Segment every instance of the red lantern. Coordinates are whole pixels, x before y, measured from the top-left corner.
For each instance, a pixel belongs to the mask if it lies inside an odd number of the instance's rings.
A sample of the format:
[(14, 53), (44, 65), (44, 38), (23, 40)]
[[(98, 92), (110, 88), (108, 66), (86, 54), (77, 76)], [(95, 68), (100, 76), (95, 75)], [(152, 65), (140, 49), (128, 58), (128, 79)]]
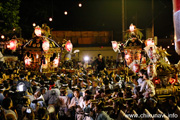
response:
[(25, 60), (25, 65), (29, 66), (31, 63), (31, 59), (28, 57), (26, 57)]
[(112, 41), (112, 47), (115, 52), (117, 51), (119, 47), (117, 42), (116, 41)]
[(41, 28), (38, 26), (36, 27), (34, 33), (35, 31), (36, 36), (39, 36), (37, 37), (41, 36)]
[(139, 72), (140, 68), (141, 67), (137, 64), (134, 64), (133, 67), (133, 71), (137, 73)]
[(12, 50), (15, 51), (16, 49), (17, 43), (16, 45), (17, 41), (13, 39), (14, 40), (10, 40), (10, 45), (6, 47), (8, 47)]
[(53, 62), (55, 67), (57, 67), (59, 63), (59, 59), (56, 57)]
[(169, 83), (174, 84), (176, 81), (176, 79), (172, 78), (170, 78), (169, 81)]
[(70, 40), (68, 40), (65, 45), (65, 47), (68, 52), (72, 51), (72, 48), (73, 46)]
[(48, 40), (44, 40), (42, 46), (44, 52), (47, 52), (49, 49), (49, 41)]
[(146, 46), (153, 45), (154, 45), (154, 41), (152, 39), (148, 39), (147, 41), (146, 39)]

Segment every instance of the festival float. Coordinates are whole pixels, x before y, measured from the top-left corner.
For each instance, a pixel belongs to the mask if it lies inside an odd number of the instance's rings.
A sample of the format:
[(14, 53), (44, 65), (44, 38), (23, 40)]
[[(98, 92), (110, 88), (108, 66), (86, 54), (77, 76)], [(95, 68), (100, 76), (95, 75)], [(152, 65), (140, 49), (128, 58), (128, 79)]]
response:
[[(147, 70), (148, 75), (150, 80), (152, 80), (156, 88), (156, 96), (161, 97), (175, 95), (179, 94), (179, 84), (177, 76), (177, 67), (175, 67), (175, 65), (170, 64), (170, 63), (167, 57), (171, 55), (167, 53), (166, 50), (161, 47), (156, 46), (154, 41), (151, 37), (146, 40), (141, 40), (143, 35), (138, 28), (132, 24), (131, 24), (125, 35), (125, 43), (120, 43), (116, 41), (112, 41), (112, 47), (114, 51), (119, 53), (123, 55), (125, 65), (124, 65), (126, 72), (126, 78), (128, 78), (128, 79), (132, 76), (137, 74), (141, 68)], [(180, 64), (176, 65), (179, 66), (179, 65)]]
[(54, 72), (57, 70), (59, 63), (59, 54), (61, 51), (60, 47), (59, 46), (55, 41), (50, 38), (50, 28), (46, 25), (43, 24), (42, 27), (36, 26), (33, 34), (33, 38), (30, 40), (23, 46), (25, 50), (25, 54), (26, 52), (24, 59), (26, 69), (32, 70), (35, 71), (35, 70), (38, 71), (45, 73)]

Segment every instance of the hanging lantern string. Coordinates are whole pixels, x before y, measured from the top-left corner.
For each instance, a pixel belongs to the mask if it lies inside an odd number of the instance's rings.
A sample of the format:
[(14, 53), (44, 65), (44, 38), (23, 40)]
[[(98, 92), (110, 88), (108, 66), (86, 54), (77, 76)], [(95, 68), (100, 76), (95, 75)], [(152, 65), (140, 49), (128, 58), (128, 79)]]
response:
[(77, 2), (77, 0), (72, 7), (68, 9), (67, 9), (63, 11), (67, 11), (67, 12), (72, 10), (78, 6), (79, 8), (79, 4), (81, 4), (81, 8), (85, 3), (87, 1), (82, 0), (84, 1), (79, 2), (81, 1)]

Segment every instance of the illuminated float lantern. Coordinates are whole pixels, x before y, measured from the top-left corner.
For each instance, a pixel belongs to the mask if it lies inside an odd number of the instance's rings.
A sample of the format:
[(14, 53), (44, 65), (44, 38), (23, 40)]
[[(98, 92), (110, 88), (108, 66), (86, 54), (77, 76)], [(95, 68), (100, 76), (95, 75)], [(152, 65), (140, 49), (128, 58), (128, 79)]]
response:
[(48, 40), (44, 40), (42, 44), (43, 51), (46, 52), (49, 50), (49, 41)]
[(38, 25), (36, 28), (35, 26), (35, 31), (33, 32), (37, 35), (36, 36), (40, 37), (41, 35), (41, 29)]
[[(47, 33), (48, 32), (44, 29), (41, 29), (38, 25), (33, 32), (37, 35), (36, 36), (32, 36), (33, 38), (26, 43), (23, 47), (24, 48), (26, 53), (31, 53), (31, 65), (25, 68), (27, 69), (35, 71), (42, 71), (43, 73), (47, 73), (52, 72), (50, 73), (57, 71), (57, 67), (53, 65), (53, 62), (54, 58), (51, 62), (50, 59), (53, 55), (53, 54), (57, 54), (61, 52), (61, 48), (60, 47), (55, 41), (50, 38), (49, 39), (46, 35), (44, 36), (41, 35), (41, 31), (45, 33)], [(27, 59), (26, 61), (28, 61)]]
[(30, 66), (32, 60), (28, 57), (26, 57), (25, 60), (25, 64), (26, 66)]
[(71, 52), (73, 47), (73, 46), (70, 40), (68, 40), (65, 45), (66, 50), (69, 52)]
[(119, 46), (117, 42), (117, 41), (112, 41), (112, 47), (115, 52), (117, 52), (118, 48), (119, 50)]
[(58, 67), (59, 61), (60, 60), (56, 57), (53, 62), (54, 67)]
[(138, 33), (140, 33), (140, 32), (136, 27), (135, 25), (131, 24), (129, 27), (129, 29), (127, 31), (126, 35), (125, 35), (127, 39), (124, 45), (125, 58), (126, 64), (130, 69), (136, 73), (139, 72), (141, 65), (141, 59), (142, 55), (141, 54), (143, 50), (142, 47), (143, 43), (140, 38)]

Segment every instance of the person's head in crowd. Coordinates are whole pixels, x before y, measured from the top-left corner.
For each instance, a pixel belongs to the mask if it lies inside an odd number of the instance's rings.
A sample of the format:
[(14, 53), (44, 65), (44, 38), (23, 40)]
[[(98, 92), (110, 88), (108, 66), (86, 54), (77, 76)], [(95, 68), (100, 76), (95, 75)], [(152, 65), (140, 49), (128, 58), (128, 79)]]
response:
[(30, 98), (24, 96), (22, 99), (23, 105), (23, 106), (28, 107), (31, 103)]
[(80, 92), (79, 88), (77, 88), (73, 90), (74, 97), (79, 98), (80, 94)]
[(6, 120), (7, 119), (5, 115), (5, 113), (1, 105), (0, 107), (0, 120)]
[(139, 72), (139, 75), (141, 78), (146, 71), (143, 69), (142, 68)]
[(86, 95), (91, 95), (93, 93), (89, 92), (91, 91), (87, 89), (87, 90), (84, 91), (86, 97)]
[(143, 75), (143, 79), (146, 80), (148, 79), (148, 75), (147, 72), (144, 72)]
[(38, 116), (38, 120), (49, 120), (49, 115), (47, 109), (44, 107), (40, 108), (39, 108), (37, 112)]
[(9, 95), (9, 90), (4, 90), (3, 94), (6, 99)]
[(66, 92), (67, 94), (66, 89), (66, 88), (61, 87), (60, 90), (60, 96), (66, 96)]
[(98, 54), (98, 58), (101, 59), (102, 59), (102, 55), (100, 54)]
[(168, 102), (171, 107), (173, 107), (177, 105), (177, 100), (175, 96), (170, 96), (172, 97), (167, 98)]
[(96, 88), (98, 85), (96, 80), (93, 80), (92, 85), (93, 88)]
[(135, 85), (139, 85), (138, 84), (136, 76), (132, 76), (132, 80)]
[(91, 96), (89, 95), (85, 95), (83, 99), (85, 103), (85, 104), (89, 104), (90, 102)]
[(103, 110), (104, 104), (101, 100), (99, 103), (95, 105), (94, 109), (95, 113), (99, 113)]
[(40, 90), (40, 91), (43, 96), (46, 92), (46, 91), (45, 87), (41, 87)]
[(8, 98), (4, 98), (2, 103), (2, 107), (7, 110), (8, 110), (13, 107), (13, 103), (11, 98), (7, 97)]
[(25, 108), (27, 109), (23, 112), (23, 116), (22, 120), (34, 120), (35, 119), (35, 115), (33, 109), (32, 109), (28, 107), (29, 108)]
[(114, 78), (115, 75), (114, 72), (111, 72), (110, 75), (110, 77)]
[(129, 113), (130, 112), (134, 109), (134, 103), (133, 99), (129, 98), (126, 100), (126, 109)]

